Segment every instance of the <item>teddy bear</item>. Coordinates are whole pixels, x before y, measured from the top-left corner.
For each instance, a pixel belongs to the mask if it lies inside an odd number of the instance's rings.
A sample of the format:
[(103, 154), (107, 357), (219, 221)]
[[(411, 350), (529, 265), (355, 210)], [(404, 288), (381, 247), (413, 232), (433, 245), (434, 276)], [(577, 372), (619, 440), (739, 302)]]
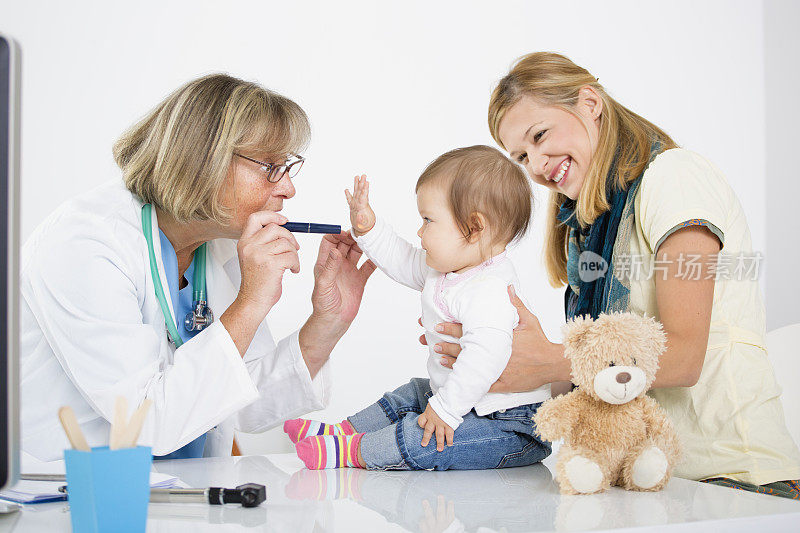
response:
[(564, 442), (558, 453), (556, 473), (562, 494), (587, 494), (601, 492), (611, 485), (639, 491), (658, 491), (666, 485), (680, 454), (679, 441), (665, 411), (646, 393), (653, 382), (658, 368), (658, 357), (666, 350), (666, 338), (661, 324), (653, 318), (630, 313), (615, 312), (601, 315), (595, 320), (587, 316), (574, 318), (564, 326), (564, 355), (570, 360), (572, 382), (578, 387), (566, 394), (545, 401), (534, 416), (537, 432), (544, 439), (552, 442), (563, 438)]

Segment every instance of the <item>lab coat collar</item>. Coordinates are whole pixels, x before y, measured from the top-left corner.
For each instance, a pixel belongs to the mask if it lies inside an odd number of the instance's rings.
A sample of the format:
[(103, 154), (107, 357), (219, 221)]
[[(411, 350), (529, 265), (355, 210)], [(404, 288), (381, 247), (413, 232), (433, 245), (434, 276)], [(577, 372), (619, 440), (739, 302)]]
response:
[[(160, 281), (161, 285), (165, 292), (166, 300), (172, 317), (174, 317), (175, 313), (171, 299), (169, 296), (169, 286), (163, 262), (160, 239), (158, 222), (155, 208), (150, 210), (151, 216), (151, 229), (152, 233), (151, 237)], [(152, 270), (150, 274), (151, 283), (156, 284), (152, 277)], [(139, 207), (141, 218), (141, 205)], [(142, 202), (137, 202), (139, 205)], [(145, 240), (145, 247), (147, 245)]]

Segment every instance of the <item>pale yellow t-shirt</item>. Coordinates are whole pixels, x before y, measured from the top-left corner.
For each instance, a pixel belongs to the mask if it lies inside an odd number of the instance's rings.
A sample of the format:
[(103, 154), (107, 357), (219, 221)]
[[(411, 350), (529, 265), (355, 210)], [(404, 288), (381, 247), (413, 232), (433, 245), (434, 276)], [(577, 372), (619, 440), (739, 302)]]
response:
[[(765, 311), (758, 282), (754, 275), (763, 266), (753, 254), (750, 232), (738, 199), (720, 170), (698, 154), (679, 148), (660, 153), (646, 170), (635, 199), (636, 230), (631, 237), (630, 253), (652, 263), (656, 246), (677, 226), (692, 219), (707, 221), (723, 243), (715, 286), (708, 346), (699, 381), (692, 387), (654, 389), (650, 394), (666, 409), (683, 443), (684, 457), (674, 473), (679, 477), (698, 480), (720, 476), (755, 484), (800, 478), (800, 452), (786, 429), (778, 385), (765, 347)], [(645, 268), (639, 278), (631, 280), (630, 311), (660, 319), (655, 294), (655, 276), (663, 276), (662, 270)]]

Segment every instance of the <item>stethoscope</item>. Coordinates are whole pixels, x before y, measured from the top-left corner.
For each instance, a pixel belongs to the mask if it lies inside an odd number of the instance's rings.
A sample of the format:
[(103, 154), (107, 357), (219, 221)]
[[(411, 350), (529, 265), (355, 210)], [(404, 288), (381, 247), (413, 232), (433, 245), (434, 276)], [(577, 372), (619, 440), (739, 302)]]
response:
[[(201, 331), (213, 323), (214, 318), (213, 313), (207, 303), (206, 288), (206, 278), (205, 273), (207, 244), (203, 243), (195, 252), (194, 259), (195, 264), (193, 278), (193, 310), (187, 314), (184, 320), (184, 328), (188, 331)], [(155, 289), (155, 293), (164, 316), (169, 339), (176, 347), (180, 347), (184, 341), (179, 333), (165, 296), (158, 269), (154, 248), (152, 234), (152, 204), (143, 204), (142, 209), (142, 228), (148, 247), (150, 267)]]

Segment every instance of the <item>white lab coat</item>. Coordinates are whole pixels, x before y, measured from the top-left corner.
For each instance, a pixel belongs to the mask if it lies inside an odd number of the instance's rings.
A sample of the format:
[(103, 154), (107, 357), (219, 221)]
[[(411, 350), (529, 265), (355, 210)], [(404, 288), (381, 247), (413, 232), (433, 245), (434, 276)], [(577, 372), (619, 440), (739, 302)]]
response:
[[(235, 299), (241, 279), (235, 241), (220, 239), (209, 242), (206, 271), (209, 304), (217, 319), (214, 324), (176, 350), (167, 337), (164, 318), (154, 291), (146, 241), (141, 230), (141, 201), (117, 182), (103, 185), (62, 205), (38, 227), (23, 247), (21, 275), (21, 413), (22, 450), (43, 461), (58, 459), (69, 445), (56, 417), (59, 406), (71, 405), (90, 446), (107, 445), (115, 398), (124, 395), (132, 409), (148, 397), (154, 402), (138, 443), (152, 446), (154, 455), (168, 454), (208, 431), (205, 456), (230, 455), (235, 430), (261, 432), (288, 418), (325, 407), (329, 394), (329, 363), (312, 380), (301, 355), (296, 332), (276, 344), (264, 320), (243, 359), (218, 318)], [(162, 262), (156, 215), (152, 209), (153, 241), (162, 287), (168, 287)]]

